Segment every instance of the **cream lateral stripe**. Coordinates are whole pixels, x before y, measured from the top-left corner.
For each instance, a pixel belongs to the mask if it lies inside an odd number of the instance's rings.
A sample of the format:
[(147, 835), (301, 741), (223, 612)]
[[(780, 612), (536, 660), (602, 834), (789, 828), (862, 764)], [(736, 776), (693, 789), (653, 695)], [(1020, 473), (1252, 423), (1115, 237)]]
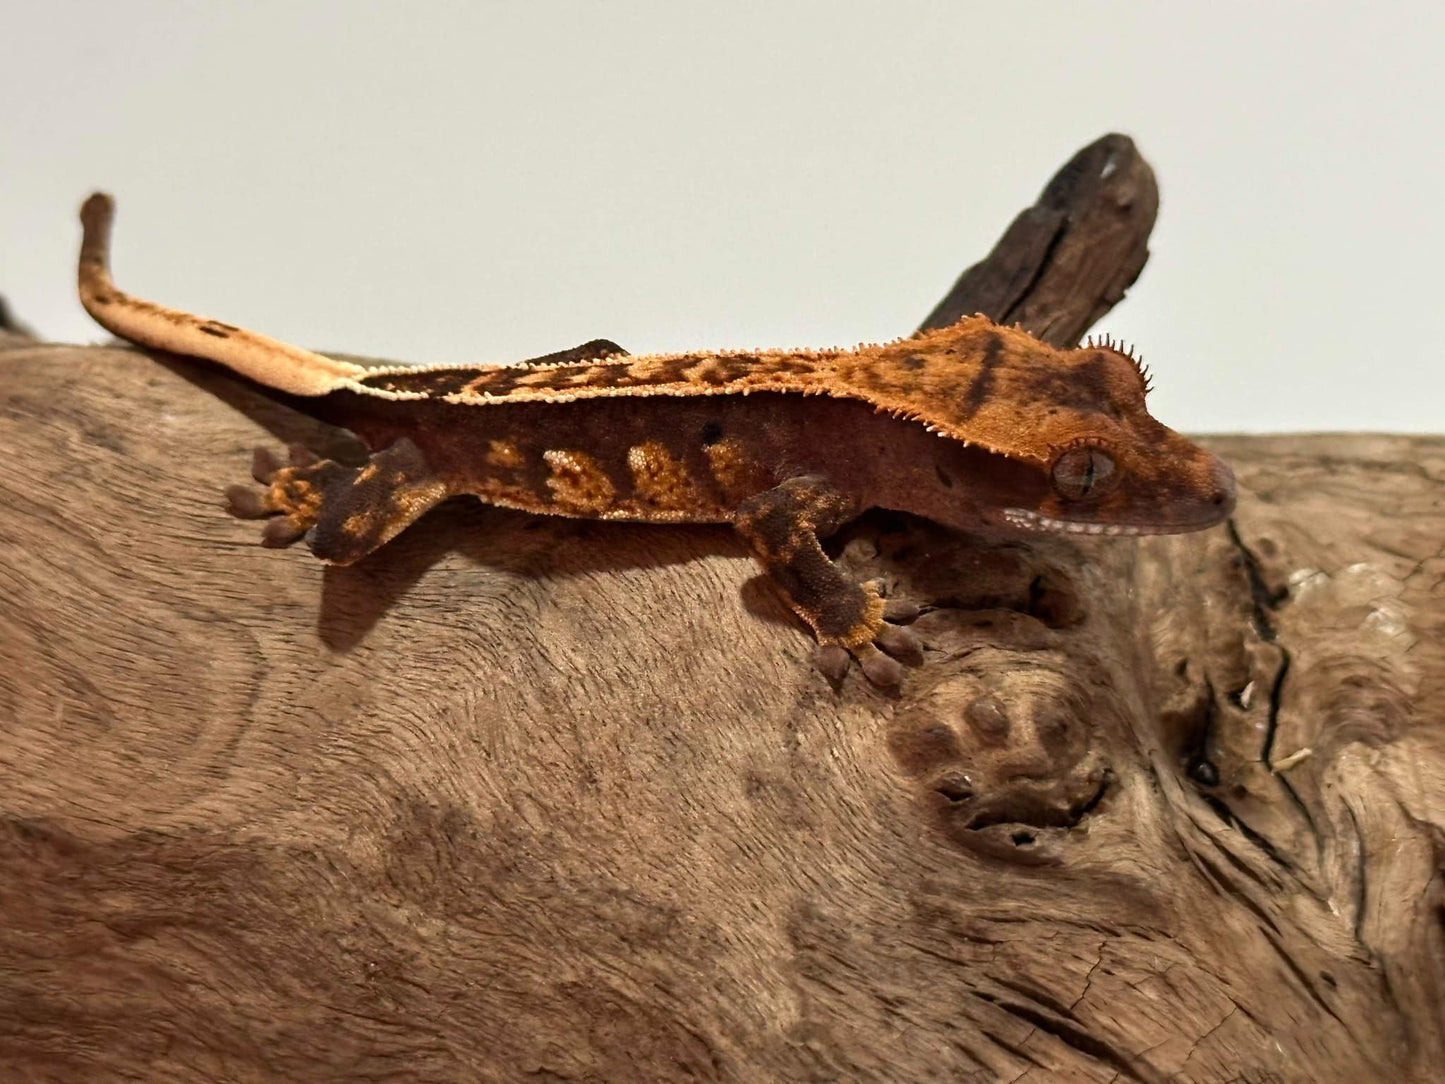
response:
[(95, 193), (85, 203), (80, 212), (83, 234), (78, 271), (79, 296), (86, 311), (102, 326), (118, 336), (145, 346), (217, 362), (262, 385), (299, 396), (322, 396), (368, 374), (366, 367), (336, 360), (243, 329), (129, 296), (116, 288), (109, 273), (109, 243), (115, 203), (107, 194)]
[[(723, 395), (733, 396), (764, 392), (773, 392), (800, 395), (826, 395), (869, 403), (865, 397), (821, 386), (800, 386), (798, 382), (757, 380), (749, 384), (739, 380), (717, 385), (701, 385), (684, 381), (661, 384), (646, 384), (630, 386), (589, 385), (572, 388), (515, 388), (499, 394), (482, 393), (450, 393), (439, 397), (441, 401), (459, 405), (496, 405), (525, 402), (560, 403), (630, 396), (639, 397), (699, 397)], [(381, 392), (369, 386), (365, 389), (368, 393), (397, 398), (408, 398), (417, 393), (397, 392)], [(652, 360), (644, 356), (640, 360)]]

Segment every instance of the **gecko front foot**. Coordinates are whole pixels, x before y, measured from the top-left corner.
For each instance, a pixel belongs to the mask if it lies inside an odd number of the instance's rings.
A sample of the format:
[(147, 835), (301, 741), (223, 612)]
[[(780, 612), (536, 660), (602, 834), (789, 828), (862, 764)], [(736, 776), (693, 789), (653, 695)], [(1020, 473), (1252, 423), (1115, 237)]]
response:
[(450, 494), (446, 485), (432, 473), (419, 448), (405, 438), (372, 455), (362, 468), (354, 468), (317, 457), (300, 445), (290, 447), (290, 463), (284, 467), (267, 449), (257, 449), (253, 459), (252, 476), (266, 488), (259, 492), (248, 486), (231, 486), (226, 492), (231, 512), (242, 518), (267, 519), (262, 535), (263, 546), (284, 547), (306, 535), (314, 554), (332, 564), (350, 564), (376, 549)]
[(901, 623), (911, 621), (918, 616), (919, 608), (914, 604), (902, 601), (881, 600), (876, 582), (862, 584), (867, 615), (877, 614), (876, 620), (870, 622), (866, 631), (867, 639), (854, 643), (822, 641), (814, 656), (814, 664), (832, 683), (842, 681), (853, 658), (857, 660), (865, 676), (872, 684), (887, 688), (901, 684), (905, 671), (900, 659), (914, 664), (922, 660), (922, 645), (916, 634)]
[(797, 614), (813, 629), (820, 646), (815, 659), (820, 671), (836, 682), (845, 674), (851, 657), (857, 659), (866, 677), (877, 686), (897, 686), (905, 673), (897, 658), (921, 659), (921, 646), (915, 634), (893, 622), (909, 620), (918, 610), (906, 604), (885, 602), (878, 582), (857, 583), (826, 555), (818, 541), (858, 513), (857, 506), (822, 477), (798, 475), (741, 503), (732, 521)]

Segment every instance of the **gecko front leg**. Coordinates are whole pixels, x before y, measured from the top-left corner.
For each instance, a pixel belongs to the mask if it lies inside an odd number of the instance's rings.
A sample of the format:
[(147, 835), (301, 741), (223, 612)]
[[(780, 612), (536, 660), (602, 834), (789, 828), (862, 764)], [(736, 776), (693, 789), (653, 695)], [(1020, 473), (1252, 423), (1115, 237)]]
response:
[(369, 457), (361, 468), (346, 467), (331, 460), (319, 460), (300, 446), (292, 447), (290, 466), (281, 466), (265, 449), (257, 449), (252, 475), (267, 488), (259, 493), (246, 486), (231, 486), (226, 492), (233, 513), (244, 518), (268, 518), (261, 540), (267, 546), (286, 546), (307, 534), (312, 552), (328, 563), (348, 565), (374, 551), (450, 494), (450, 488), (433, 473), (422, 452), (412, 441), (403, 438)]
[(875, 583), (857, 584), (825, 554), (819, 542), (861, 512), (859, 505), (820, 476), (798, 476), (745, 500), (734, 513), (733, 523), (782, 592), (792, 608), (813, 629), (820, 646), (818, 664), (829, 676), (840, 677), (849, 654), (858, 659), (867, 678), (876, 685), (895, 686), (902, 681), (903, 667), (888, 655), (916, 655), (921, 648), (913, 632), (885, 621), (887, 607)]

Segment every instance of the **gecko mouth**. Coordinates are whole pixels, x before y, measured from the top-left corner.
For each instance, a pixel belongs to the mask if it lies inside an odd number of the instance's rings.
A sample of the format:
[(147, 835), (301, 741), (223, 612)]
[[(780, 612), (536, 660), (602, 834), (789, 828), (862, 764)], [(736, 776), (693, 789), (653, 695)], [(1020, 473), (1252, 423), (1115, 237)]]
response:
[(1001, 514), (1010, 525), (1035, 531), (1108, 536), (1134, 536), (1184, 533), (1205, 528), (1220, 522), (1223, 517), (1214, 517), (1193, 522), (1152, 524), (1111, 524), (1061, 519), (1044, 515), (1031, 510), (1007, 507)]

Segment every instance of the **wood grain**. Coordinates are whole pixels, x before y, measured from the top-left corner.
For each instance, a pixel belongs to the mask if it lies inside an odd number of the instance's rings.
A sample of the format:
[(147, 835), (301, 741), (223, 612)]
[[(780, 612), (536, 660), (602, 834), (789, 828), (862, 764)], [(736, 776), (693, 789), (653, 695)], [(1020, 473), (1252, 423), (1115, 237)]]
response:
[[(0, 354), (0, 716), (5, 723), (0, 772), (0, 1062), (21, 1078), (219, 1079), (755, 1079), (1421, 1080), (1441, 1059), (1445, 637), (1445, 440), (1354, 436), (1220, 439), (1242, 482), (1235, 531), (1150, 541), (1015, 547), (966, 542), (910, 522), (865, 520), (847, 557), (937, 608), (920, 621), (930, 657), (896, 701), (851, 678), (836, 694), (808, 665), (809, 646), (726, 531), (564, 524), (458, 502), (356, 569), (324, 569), (301, 551), (267, 551), (221, 509), (218, 472), (243, 472), (251, 444), (315, 426), (223, 377), (165, 366), (133, 351), (36, 346)], [(983, 777), (1032, 750), (1046, 774), (1073, 762), (1031, 735), (1046, 715), (1109, 762), (1111, 787), (1075, 828), (966, 829), (937, 787), (958, 769)], [(1003, 690), (1022, 736), (989, 759), (968, 736), (966, 704), (982, 689)]]

